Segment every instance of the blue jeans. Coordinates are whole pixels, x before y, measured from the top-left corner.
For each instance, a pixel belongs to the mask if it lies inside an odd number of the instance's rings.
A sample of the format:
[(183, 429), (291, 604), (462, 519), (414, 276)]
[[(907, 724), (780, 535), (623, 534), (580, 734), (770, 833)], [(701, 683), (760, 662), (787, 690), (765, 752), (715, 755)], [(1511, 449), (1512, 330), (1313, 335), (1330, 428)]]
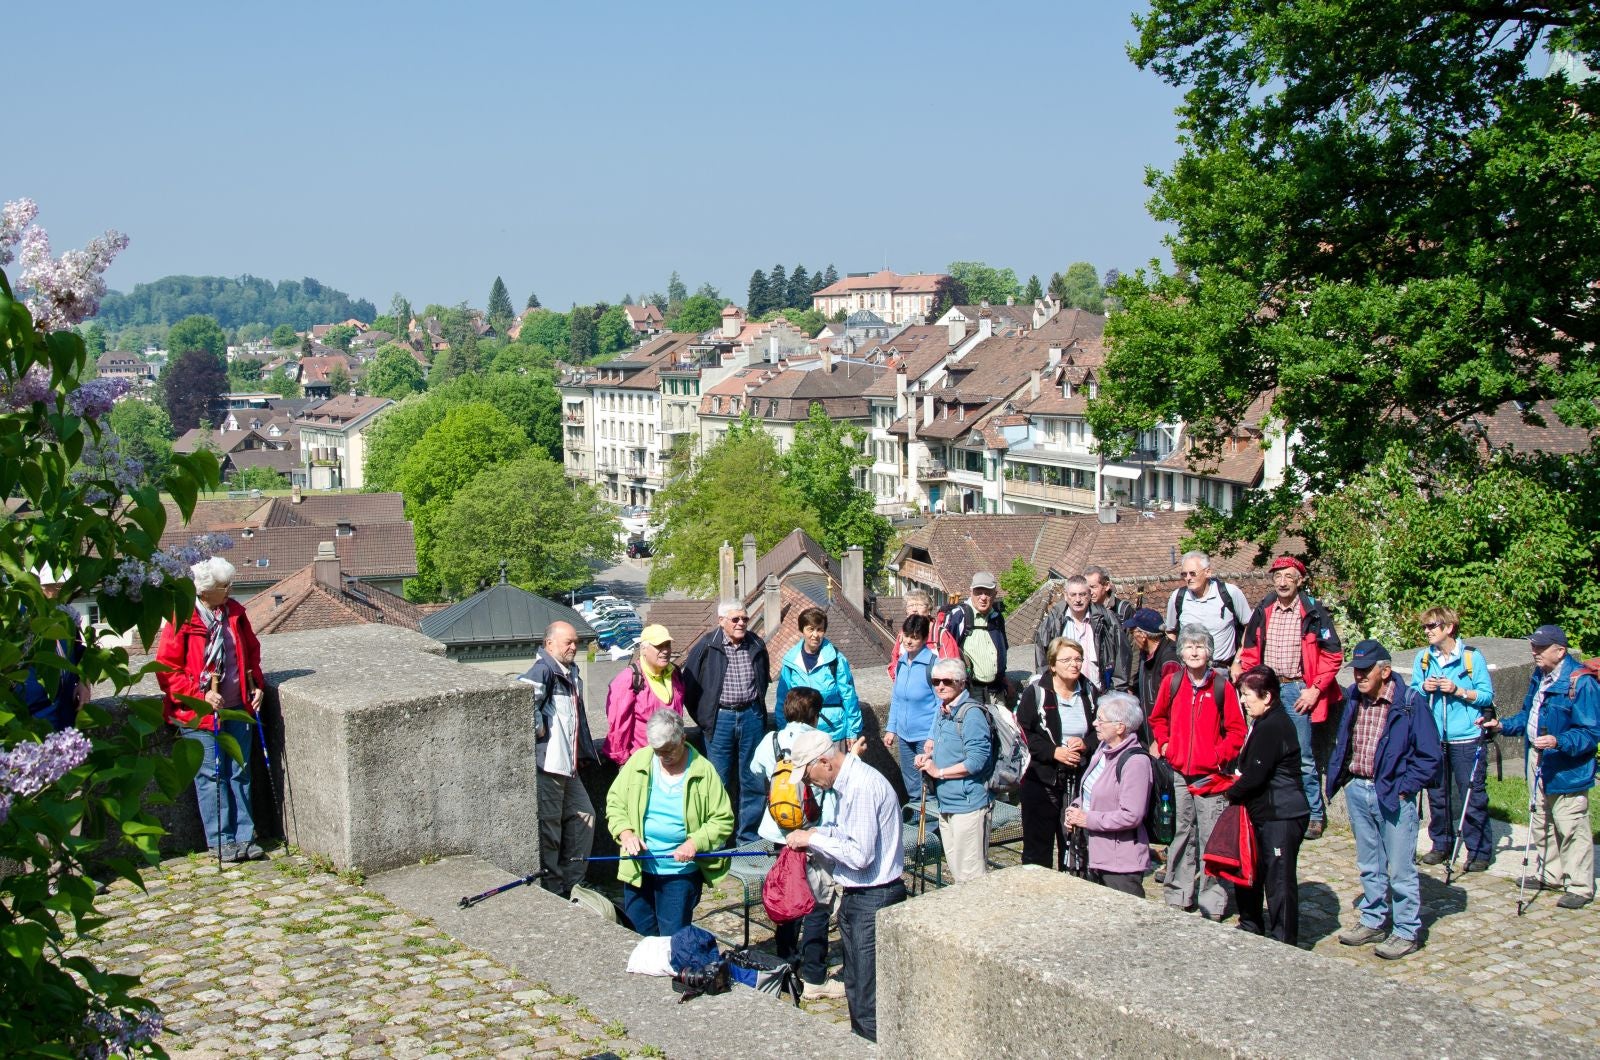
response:
[[(1446, 744), (1448, 774), (1441, 768), (1437, 784), (1428, 789), (1429, 815), (1428, 830), (1433, 850), (1448, 854), (1453, 854), (1458, 824), (1469, 860), (1490, 860), (1494, 845), (1488, 825), (1488, 803), (1485, 785), (1488, 758), (1482, 740)], [(1464, 823), (1462, 815), (1463, 804), (1466, 809)]]
[(1356, 842), (1357, 864), (1363, 893), (1356, 906), (1363, 925), (1380, 930), (1391, 917), (1393, 934), (1401, 939), (1416, 940), (1421, 930), (1420, 882), (1414, 859), (1420, 824), (1417, 795), (1402, 800), (1393, 815), (1381, 808), (1372, 780), (1351, 779), (1344, 787), (1352, 831)]
[[(908, 805), (918, 812), (922, 810), (923, 787), (925, 774), (916, 768), (914, 761), (915, 756), (920, 753), (924, 741), (909, 741), (896, 736), (896, 750), (903, 781), (907, 790), (909, 801)], [(938, 835), (938, 821), (937, 806), (933, 802), (933, 793), (930, 787), (927, 793), (930, 801), (926, 820), (925, 831), (928, 836)]]
[(1313, 727), (1310, 714), (1303, 714), (1294, 708), (1305, 687), (1303, 681), (1296, 680), (1285, 684), (1281, 687), (1282, 703), (1294, 727), (1300, 747), (1302, 787), (1310, 807), (1310, 820), (1325, 820), (1325, 810), (1322, 792), (1322, 785), (1319, 779), (1313, 744)]
[(901, 879), (883, 886), (854, 891), (847, 889), (841, 897), (838, 914), (841, 945), (844, 955), (843, 973), (852, 1031), (871, 1041), (877, 1041), (876, 1006), (876, 917), (879, 909), (906, 901), (907, 891)]
[(714, 729), (707, 742), (707, 757), (727, 790), (737, 813), (737, 824), (733, 844), (740, 848), (757, 846), (761, 841), (758, 830), (766, 807), (767, 792), (750, 771), (750, 764), (756, 749), (765, 734), (765, 714), (763, 706), (759, 704), (737, 711), (718, 708)]
[(205, 757), (194, 781), (199, 809), (209, 848), (215, 851), (220, 846), (240, 845), (253, 841), (255, 833), (251, 803), (251, 751), (256, 738), (252, 722), (224, 721), (221, 729), (238, 743), (244, 760), (242, 766), (225, 752), (220, 755), (221, 780), (219, 785), (217, 744), (213, 734), (205, 730), (182, 729), (183, 738), (199, 741)]
[(643, 936), (669, 936), (691, 923), (702, 892), (702, 879), (699, 870), (686, 873), (659, 875), (647, 872), (643, 875), (639, 886), (623, 884), (623, 910), (638, 933)]

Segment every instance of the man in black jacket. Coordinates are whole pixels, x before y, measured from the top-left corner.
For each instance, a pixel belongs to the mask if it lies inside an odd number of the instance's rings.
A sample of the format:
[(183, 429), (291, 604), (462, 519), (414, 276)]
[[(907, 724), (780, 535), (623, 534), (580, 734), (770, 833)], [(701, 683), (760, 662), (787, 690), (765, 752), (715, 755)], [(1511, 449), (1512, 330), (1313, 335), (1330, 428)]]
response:
[(750, 775), (751, 758), (767, 729), (765, 699), (771, 676), (767, 648), (762, 638), (748, 631), (748, 616), (742, 603), (730, 602), (718, 606), (719, 627), (704, 634), (690, 649), (680, 671), (685, 683), (685, 707), (701, 727), (708, 757), (737, 809), (736, 846), (752, 846), (760, 842), (758, 830), (765, 809), (766, 792)]
[(1122, 623), (1110, 609), (1092, 602), (1093, 591), (1086, 576), (1075, 576), (1066, 580), (1063, 600), (1048, 611), (1035, 635), (1036, 667), (1042, 671), (1050, 642), (1061, 635), (1076, 641), (1085, 649), (1084, 673), (1099, 691), (1132, 691), (1131, 650)]
[(566, 898), (574, 885), (582, 881), (593, 842), (595, 813), (580, 776), (580, 766), (597, 763), (599, 756), (591, 736), (584, 707), (582, 681), (576, 662), (579, 638), (570, 622), (551, 622), (535, 661), (519, 680), (533, 687), (541, 867), (546, 873), (541, 886)]

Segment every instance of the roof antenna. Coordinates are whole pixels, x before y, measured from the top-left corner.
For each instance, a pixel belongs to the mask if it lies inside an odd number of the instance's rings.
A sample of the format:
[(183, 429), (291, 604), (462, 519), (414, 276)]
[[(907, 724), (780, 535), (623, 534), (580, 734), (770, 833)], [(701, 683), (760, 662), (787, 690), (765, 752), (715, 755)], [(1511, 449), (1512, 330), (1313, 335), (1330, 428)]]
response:
[(499, 570), (499, 584), (504, 585), (508, 584), (507, 573), (508, 562), (502, 559), (498, 564)]

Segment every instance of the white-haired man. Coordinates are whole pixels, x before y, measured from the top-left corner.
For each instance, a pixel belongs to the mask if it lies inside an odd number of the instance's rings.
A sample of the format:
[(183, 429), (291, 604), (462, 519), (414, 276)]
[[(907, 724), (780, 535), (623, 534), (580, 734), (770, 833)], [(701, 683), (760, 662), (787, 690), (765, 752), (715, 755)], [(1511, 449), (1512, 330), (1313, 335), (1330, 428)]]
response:
[(791, 831), (784, 840), (788, 846), (811, 851), (823, 858), (843, 892), (838, 912), (841, 947), (844, 955), (843, 976), (853, 1032), (876, 1042), (876, 917), (879, 910), (904, 901), (902, 829), (898, 796), (885, 776), (856, 755), (844, 752), (819, 730), (800, 733), (791, 750), (791, 760), (807, 782), (833, 791), (838, 800), (836, 823)]
[(753, 846), (760, 842), (759, 828), (766, 808), (766, 792), (757, 784), (745, 782), (757, 747), (767, 730), (765, 701), (771, 673), (767, 648), (761, 637), (748, 631), (748, 615), (742, 603), (728, 601), (718, 607), (718, 626), (699, 638), (689, 650), (680, 670), (685, 684), (684, 704), (701, 728), (708, 760), (719, 775), (736, 809), (737, 822), (734, 843), (740, 847)]
[(1181, 556), (1181, 569), (1184, 585), (1170, 595), (1167, 607), (1165, 627), (1169, 632), (1180, 630), (1184, 625), (1199, 624), (1211, 634), (1214, 652), (1212, 665), (1225, 669), (1232, 667), (1240, 645), (1240, 636), (1252, 610), (1248, 600), (1237, 586), (1212, 577), (1210, 558), (1202, 551), (1190, 551)]

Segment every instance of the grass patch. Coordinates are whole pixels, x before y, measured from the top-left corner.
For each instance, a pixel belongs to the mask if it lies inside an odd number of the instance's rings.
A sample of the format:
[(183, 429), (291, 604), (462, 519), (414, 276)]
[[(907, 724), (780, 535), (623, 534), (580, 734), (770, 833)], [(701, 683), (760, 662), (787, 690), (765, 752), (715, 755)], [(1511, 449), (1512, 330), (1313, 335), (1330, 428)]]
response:
[(338, 876), (341, 882), (353, 886), (362, 886), (366, 881), (366, 877), (361, 871), (352, 868), (339, 873)]
[(276, 863), (279, 871), (292, 878), (300, 880), (307, 879), (310, 874), (305, 866), (288, 859), (283, 859)]
[(413, 949), (420, 953), (436, 957), (448, 955), (457, 952), (459, 945), (452, 940), (446, 939), (436, 942), (417, 936), (408, 936), (404, 941), (404, 945)]
[(297, 935), (314, 934), (327, 929), (332, 925), (323, 920), (315, 918), (307, 921), (291, 921), (284, 924), (282, 929), (286, 934)]
[[(1528, 824), (1529, 793), (1526, 781), (1520, 778), (1507, 778), (1499, 781), (1491, 777), (1486, 782), (1490, 817), (1498, 820), (1520, 824)], [(1600, 839), (1600, 799), (1591, 797), (1589, 801), (1589, 812), (1591, 828), (1595, 839)]]
[(382, 919), (389, 915), (389, 911), (378, 909), (362, 909), (355, 913), (357, 919), (365, 921), (377, 921)]
[(335, 874), (336, 868), (330, 857), (321, 853), (313, 853), (307, 858), (311, 872), (318, 874)]
[(625, 1038), (627, 1034), (627, 1029), (624, 1023), (619, 1020), (614, 1020), (604, 1026), (603, 1030), (606, 1035), (613, 1039), (618, 1039)]
[(442, 860), (442, 855), (437, 853), (428, 853), (421, 856), (419, 860), (419, 864), (424, 866), (433, 864)]
[(551, 1002), (564, 1005), (571, 1005), (579, 1000), (578, 995), (567, 993), (569, 994), (553, 994), (551, 998)]
[(644, 1057), (666, 1057), (665, 1051), (658, 1047), (649, 1044), (641, 1046), (637, 1054)]

